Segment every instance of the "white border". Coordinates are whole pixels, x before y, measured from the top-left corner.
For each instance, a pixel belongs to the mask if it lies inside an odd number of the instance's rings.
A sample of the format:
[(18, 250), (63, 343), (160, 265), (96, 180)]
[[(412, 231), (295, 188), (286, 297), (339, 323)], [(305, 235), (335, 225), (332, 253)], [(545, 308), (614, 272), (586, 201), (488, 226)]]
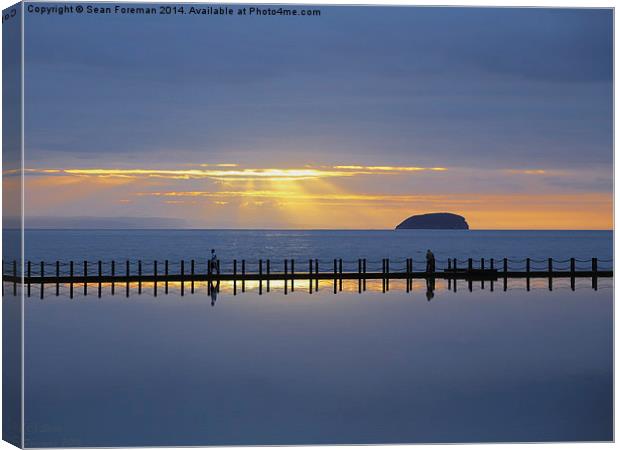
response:
[[(278, 1), (270, 0), (266, 1), (256, 0), (228, 0), (224, 2), (185, 0), (172, 3), (208, 3), (219, 5), (224, 3), (239, 4), (264, 3), (279, 4), (354, 5), (403, 6), (456, 6), (493, 7), (561, 7), (616, 8), (616, 1), (591, 1), (561, 0), (529, 1), (481, 0), (474, 1), (434, 0), (417, 1), (413, 0), (377, 0), (373, 2), (357, 0), (314, 0), (308, 1), (300, 0)], [(554, 444), (465, 444), (468, 448), (493, 450), (507, 448), (518, 450), (530, 448), (535, 445), (555, 450), (563, 449), (568, 446), (575, 449), (589, 448), (593, 445), (597, 448), (610, 448), (616, 445), (612, 443), (558, 443)], [(21, 90), (22, 112), (22, 141), (21, 145), (22, 168), (25, 162), (24, 153), (25, 138), (24, 127), (24, 42), (25, 25), (24, 20), (25, 14), (22, 14), (22, 85)], [(435, 445), (377, 445), (373, 447), (379, 450), (388, 450), (394, 447), (401, 449), (417, 449), (421, 448), (446, 449), (454, 445), (437, 444)], [(616, 139), (615, 129), (618, 124), (618, 120), (615, 114), (616, 90), (614, 90), (614, 181), (620, 173), (615, 157)], [(23, 382), (24, 366), (24, 305), (22, 297), (22, 404), (24, 406), (24, 386)], [(615, 65), (619, 41), (616, 35), (614, 26), (614, 87), (618, 81)], [(17, 2), (10, 0), (0, 0), (1, 10)], [(22, 186), (21, 201), (22, 211), (25, 211), (24, 184), (24, 177), (22, 177)], [(113, 3), (155, 3), (147, 0), (135, 0), (133, 1), (119, 1)], [(16, 448), (4, 441), (0, 441), (0, 450)], [(616, 386), (619, 379), (614, 356), (614, 387)], [(615, 207), (615, 182), (614, 184), (614, 225), (617, 221), (619, 212)], [(22, 446), (24, 441), (24, 409), (22, 406)], [(330, 446), (310, 446), (311, 449), (322, 450), (330, 448)], [(614, 234), (614, 262), (618, 247)], [(234, 447), (246, 449), (260, 449), (272, 447)], [(618, 286), (614, 286), (614, 298), (618, 298)], [(614, 326), (614, 350), (618, 344)], [(614, 419), (614, 435), (617, 436), (618, 426)], [(618, 394), (614, 389), (614, 405), (617, 404)], [(360, 447), (346, 445), (337, 447), (344, 449)], [(21, 246), (22, 260), (24, 253), (24, 241), (22, 238)], [(614, 307), (614, 325), (617, 317), (617, 311)], [(179, 449), (187, 447), (164, 447), (172, 449)], [(0, 49), (2, 42), (2, 33), (0, 33)], [(225, 449), (231, 447), (208, 447)], [(57, 1), (53, 3), (73, 3)], [(0, 254), (3, 247), (0, 241)], [(298, 448), (285, 446), (286, 449)], [(134, 449), (140, 447), (131, 447), (126, 449)], [(0, 374), (2, 363), (0, 358)], [(0, 120), (3, 115), (0, 110)], [(0, 206), (2, 201), (0, 194)], [(0, 392), (0, 401), (2, 397)]]

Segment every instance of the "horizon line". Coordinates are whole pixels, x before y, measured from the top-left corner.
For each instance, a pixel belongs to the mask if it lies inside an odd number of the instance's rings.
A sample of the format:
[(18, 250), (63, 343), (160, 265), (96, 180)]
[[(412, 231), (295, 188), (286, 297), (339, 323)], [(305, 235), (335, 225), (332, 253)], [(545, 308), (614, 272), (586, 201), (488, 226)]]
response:
[[(463, 229), (408, 229), (382, 228), (208, 228), (188, 227), (184, 228), (162, 227), (104, 227), (100, 228), (96, 227), (87, 227), (81, 228), (77, 227), (24, 227), (23, 230), (36, 231), (42, 230), (51, 231), (152, 231), (162, 231), (166, 230), (173, 231), (397, 231), (401, 232), (418, 231), (458, 231), (462, 232), (475, 231), (609, 231), (613, 232), (615, 228), (599, 228), (589, 229), (573, 228), (569, 229), (557, 228), (495, 228)], [(23, 228), (3, 227), (7, 231), (20, 230)]]

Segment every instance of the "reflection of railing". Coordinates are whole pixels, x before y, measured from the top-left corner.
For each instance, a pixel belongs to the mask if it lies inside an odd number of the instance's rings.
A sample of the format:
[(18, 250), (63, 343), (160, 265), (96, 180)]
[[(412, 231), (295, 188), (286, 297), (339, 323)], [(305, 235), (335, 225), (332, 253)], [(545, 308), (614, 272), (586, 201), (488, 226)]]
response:
[[(405, 280), (409, 291), (413, 279), (447, 279), (456, 286), (456, 280), (490, 282), (503, 278), (505, 287), (508, 278), (525, 278), (528, 284), (531, 278), (548, 278), (550, 288), (553, 278), (570, 278), (573, 285), (575, 278), (583, 277), (592, 278), (592, 286), (596, 289), (598, 277), (613, 277), (613, 260), (587, 259), (532, 259), (488, 258), (460, 260), (455, 258), (435, 261), (434, 265), (427, 266), (426, 261), (418, 261), (411, 258), (392, 260), (386, 258), (375, 261), (364, 259), (352, 260), (334, 259), (329, 261), (314, 259), (304, 261), (302, 271), (300, 262), (290, 258), (278, 261), (260, 259), (256, 261), (236, 260), (225, 262), (208, 260), (172, 261), (95, 261), (39, 263), (26, 262), (22, 279), (16, 260), (6, 265), (3, 260), (3, 296), (5, 283), (12, 284), (14, 296), (17, 292), (17, 285), (23, 282), (30, 297), (32, 285), (55, 285), (57, 296), (61, 285), (68, 284), (72, 296), (75, 283), (81, 285), (86, 295), (89, 284), (98, 284), (100, 294), (102, 283), (110, 284), (113, 295), (117, 284), (124, 284), (128, 292), (130, 283), (137, 283), (140, 294), (143, 283), (152, 283), (156, 294), (160, 283), (167, 294), (169, 283), (181, 283), (182, 294), (188, 282), (192, 293), (196, 282), (218, 283), (225, 281), (240, 282), (243, 290), (245, 281), (259, 281), (262, 289), (263, 281), (269, 291), (271, 281), (283, 281), (294, 289), (294, 281), (305, 280), (314, 281), (318, 288), (318, 280), (334, 280), (334, 289), (345, 280), (359, 280), (360, 290), (365, 289), (366, 280), (382, 280), (385, 289), (389, 289), (389, 280)], [(41, 287), (41, 297), (44, 291)]]

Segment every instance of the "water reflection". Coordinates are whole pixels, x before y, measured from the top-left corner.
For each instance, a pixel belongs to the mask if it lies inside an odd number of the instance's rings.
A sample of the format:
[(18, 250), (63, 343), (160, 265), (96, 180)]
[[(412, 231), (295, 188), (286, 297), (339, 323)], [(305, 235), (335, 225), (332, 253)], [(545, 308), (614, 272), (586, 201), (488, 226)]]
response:
[(208, 292), (211, 298), (211, 306), (215, 306), (215, 304), (217, 300), (217, 296), (219, 292), (220, 286), (220, 281), (218, 280), (217, 282), (209, 281), (208, 284)]
[[(441, 279), (431, 277), (424, 279), (407, 279), (385, 280), (380, 279), (348, 280), (344, 279), (328, 280), (303, 280), (306, 289), (299, 289), (300, 281), (294, 282), (289, 280), (201, 281), (171, 282), (125, 282), (120, 294), (129, 297), (145, 295), (155, 297), (161, 296), (163, 284), (165, 295), (178, 295), (182, 297), (190, 295), (207, 296), (211, 301), (211, 305), (215, 306), (220, 295), (233, 296), (256, 293), (261, 296), (276, 293), (287, 295), (358, 293), (356, 294), (402, 292), (414, 295), (422, 290), (428, 302), (436, 298), (436, 293), (457, 295), (464, 287), (467, 292), (485, 291), (498, 294), (515, 290), (522, 290), (528, 292), (534, 290), (563, 290), (573, 291), (586, 289), (597, 290), (611, 289), (613, 285), (613, 278), (600, 278), (595, 280), (587, 278), (561, 278), (557, 279), (537, 278), (521, 278), (480, 281)], [(33, 284), (23, 292), (27, 298), (69, 297), (68, 298), (119, 296), (118, 283), (109, 283), (65, 284), (47, 285)], [(4, 282), (4, 296), (21, 295), (22, 289), (15, 290), (15, 284)]]
[(435, 286), (435, 279), (436, 278), (432, 277), (426, 279), (426, 295), (427, 301), (431, 301), (432, 300), (434, 296)]
[(77, 288), (72, 301), (63, 285), (58, 298), (52, 285), (41, 301), (33, 284), (31, 298), (26, 300), (25, 413), (27, 447), (94, 446), (395, 443), (420, 442), (609, 440), (613, 438), (613, 313), (612, 279), (601, 280), (596, 292), (588, 279), (576, 280), (574, 292), (568, 279), (556, 280), (550, 293), (547, 279), (531, 279), (529, 292), (525, 280), (508, 280), (507, 291), (475, 282), (470, 293), (466, 280), (448, 284), (447, 280), (412, 280), (391, 280), (388, 287), (380, 280), (369, 280), (360, 295), (358, 281), (326, 281), (296, 284), (294, 293), (281, 282), (262, 283), (248, 282), (243, 293), (234, 283), (207, 284), (187, 282), (181, 297), (181, 283), (169, 283), (169, 295), (154, 295), (154, 283), (131, 284), (129, 299), (120, 288), (113, 297), (109, 285), (102, 285), (102, 299), (97, 296), (97, 285)]

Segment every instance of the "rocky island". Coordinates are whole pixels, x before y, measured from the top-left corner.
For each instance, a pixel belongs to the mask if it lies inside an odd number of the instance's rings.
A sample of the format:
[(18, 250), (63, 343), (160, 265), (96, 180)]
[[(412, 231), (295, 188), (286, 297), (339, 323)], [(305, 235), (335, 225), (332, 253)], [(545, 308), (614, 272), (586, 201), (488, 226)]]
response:
[(464, 217), (456, 214), (448, 213), (430, 213), (428, 214), (415, 215), (406, 219), (395, 228), (396, 230), (403, 229), (434, 229), (438, 230), (442, 229), (447, 230), (468, 230), (469, 226)]

